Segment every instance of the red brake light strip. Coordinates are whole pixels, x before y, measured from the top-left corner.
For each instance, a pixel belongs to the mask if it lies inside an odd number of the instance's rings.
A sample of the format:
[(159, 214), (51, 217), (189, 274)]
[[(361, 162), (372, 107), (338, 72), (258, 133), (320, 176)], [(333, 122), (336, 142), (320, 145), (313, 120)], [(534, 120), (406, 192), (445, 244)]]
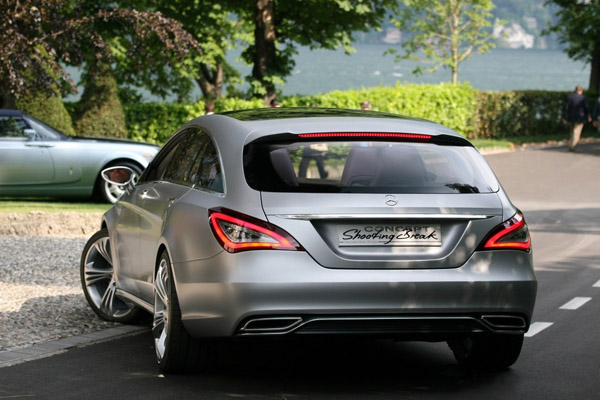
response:
[(374, 132), (326, 132), (322, 133), (306, 133), (297, 135), (301, 138), (332, 138), (355, 137), (366, 137), (389, 138), (397, 138), (404, 139), (421, 140), (425, 141), (431, 139), (431, 135), (416, 134), (404, 133), (396, 133)]

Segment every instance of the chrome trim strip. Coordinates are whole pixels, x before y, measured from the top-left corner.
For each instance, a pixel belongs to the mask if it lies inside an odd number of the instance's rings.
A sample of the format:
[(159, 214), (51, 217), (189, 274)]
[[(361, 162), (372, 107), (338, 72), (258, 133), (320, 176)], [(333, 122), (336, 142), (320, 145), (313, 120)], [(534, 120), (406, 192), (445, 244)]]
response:
[(143, 308), (147, 311), (151, 313), (155, 312), (154, 311), (154, 306), (151, 304), (141, 299), (130, 293), (123, 290), (124, 289), (117, 288), (116, 291), (116, 295), (122, 298), (130, 301)]
[[(309, 319), (285, 330), (277, 331), (273, 329), (257, 332), (245, 332), (241, 329), (239, 329), (238, 334), (243, 336), (258, 335), (284, 335), (298, 330), (306, 325), (314, 322), (327, 321), (391, 321), (404, 320), (408, 321), (429, 320), (437, 320), (450, 321), (454, 320), (473, 321), (478, 323), (481, 327), (481, 333), (485, 330), (491, 330), (497, 332), (503, 332), (502, 330), (494, 329), (481, 321), (480, 319), (468, 316), (417, 316), (413, 317), (405, 316), (400, 317), (330, 317)], [(512, 332), (516, 332), (514, 329)]]
[(416, 214), (394, 213), (383, 213), (379, 214), (274, 214), (275, 217), (286, 219), (309, 220), (338, 219), (419, 219), (442, 219), (449, 220), (453, 219), (464, 220), (475, 220), (488, 219), (494, 217), (494, 215), (470, 214)]

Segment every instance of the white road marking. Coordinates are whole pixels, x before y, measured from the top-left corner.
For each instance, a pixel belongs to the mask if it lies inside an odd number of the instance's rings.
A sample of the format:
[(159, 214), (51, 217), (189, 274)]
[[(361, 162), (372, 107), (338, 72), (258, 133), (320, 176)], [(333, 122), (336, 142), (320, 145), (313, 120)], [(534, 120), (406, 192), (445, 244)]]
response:
[(599, 280), (592, 286), (595, 287), (600, 287), (600, 280)]
[(579, 308), (592, 299), (591, 297), (575, 297), (575, 298), (560, 307), (560, 309), (571, 310), (575, 310)]
[(524, 337), (532, 337), (554, 324), (551, 322), (535, 322), (531, 324), (529, 329), (527, 333), (525, 333)]

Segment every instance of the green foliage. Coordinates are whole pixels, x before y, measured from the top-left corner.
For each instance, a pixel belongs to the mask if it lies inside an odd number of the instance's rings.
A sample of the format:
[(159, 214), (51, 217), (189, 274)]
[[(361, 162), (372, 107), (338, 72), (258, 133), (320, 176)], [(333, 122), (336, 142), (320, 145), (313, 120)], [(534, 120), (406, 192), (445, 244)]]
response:
[[(477, 138), (504, 138), (549, 135), (567, 131), (566, 127), (561, 121), (561, 115), (568, 93), (564, 92), (538, 91), (528, 91), (496, 92), (477, 92)], [(597, 96), (588, 94), (588, 100), (592, 109)], [(585, 127), (591, 130), (591, 125)]]
[(134, 140), (148, 142), (158, 144), (163, 144), (178, 129), (186, 122), (193, 118), (204, 114), (204, 104), (201, 102), (195, 104), (187, 103), (140, 103), (125, 105), (124, 108), (128, 133), (128, 137)]
[[(395, 113), (432, 120), (454, 129), (466, 136), (473, 136), (475, 132), (475, 90), (466, 84), (454, 86), (449, 84), (429, 85), (407, 84), (394, 87), (363, 88), (359, 90), (335, 91), (314, 96), (293, 96), (282, 98), (280, 103), (285, 107), (309, 107), (314, 106), (323, 107), (359, 109), (362, 101), (369, 100), (373, 106), (373, 110)], [(128, 137), (137, 140), (162, 144), (185, 122), (204, 114), (204, 102), (196, 103), (143, 103), (125, 106)], [(227, 98), (215, 102), (215, 112), (234, 110), (260, 108), (264, 106), (262, 99), (247, 100), (231, 98)]]
[(555, 25), (551, 26), (548, 31), (557, 33), (560, 37), (560, 43), (567, 46), (565, 50), (570, 57), (576, 60), (591, 61), (593, 48), (600, 36), (600, 2), (596, 1), (549, 0), (548, 3), (554, 4), (560, 8), (557, 14), (558, 20)]
[(78, 135), (83, 136), (99, 136), (123, 138), (127, 136), (127, 131), (125, 123), (125, 117), (119, 96), (116, 81), (108, 64), (98, 62), (89, 65), (84, 77), (85, 85), (85, 89), (77, 108), (75, 122), (75, 130)]
[(473, 116), (475, 111), (475, 90), (467, 84), (461, 84), (456, 86), (449, 84), (398, 84), (394, 87), (386, 87), (364, 88), (359, 90), (335, 91), (314, 96), (293, 96), (282, 100), (282, 106), (310, 106), (359, 109), (362, 102), (367, 99), (372, 105), (374, 111), (383, 111), (436, 121), (467, 136), (472, 136), (475, 129)]
[[(465, 84), (454, 85), (446, 84), (406, 84), (393, 87), (378, 87), (344, 91), (335, 91), (312, 96), (293, 96), (280, 98), (282, 107), (317, 107), (359, 109), (362, 101), (367, 100), (371, 103), (374, 111), (388, 112), (430, 120), (448, 127), (471, 139), (486, 143), (491, 139), (514, 140), (520, 142), (535, 141), (542, 137), (567, 137), (566, 128), (561, 122), (561, 112), (568, 93), (543, 91), (480, 92)], [(204, 102), (192, 103), (139, 103), (126, 105), (125, 109), (128, 137), (135, 140), (162, 144), (185, 123), (204, 114)], [(251, 109), (264, 107), (262, 99), (245, 100), (236, 98), (225, 98), (214, 103), (216, 113), (233, 110)], [(586, 94), (591, 106), (595, 103), (597, 96)], [(591, 123), (585, 129), (591, 133)]]
[[(159, 84), (163, 84), (171, 90), (176, 85), (180, 87), (185, 83), (191, 83), (194, 79), (202, 91), (204, 99), (217, 99), (221, 97), (225, 81), (229, 87), (241, 83), (239, 72), (226, 62), (225, 54), (239, 42), (247, 39), (249, 22), (235, 18), (232, 14), (232, 7), (227, 6), (227, 2), (216, 2), (212, 0), (172, 0), (167, 2), (160, 0), (153, 0), (149, 3), (166, 16), (174, 19), (182, 24), (183, 28), (202, 44), (202, 52), (191, 53), (185, 60), (175, 63), (169, 69), (163, 68), (160, 74), (154, 71), (147, 75), (144, 84), (150, 88)], [(156, 50), (162, 51), (161, 47)]]
[[(22, 73), (25, 80), (27, 89), (21, 97), (15, 99), (14, 107), (42, 121), (60, 131), (66, 134), (70, 135), (74, 134), (72, 119), (69, 113), (62, 102), (59, 86), (60, 79), (58, 73), (51, 70), (49, 66), (43, 66), (50, 79), (54, 79), (56, 83), (50, 84), (45, 88), (40, 89), (36, 87), (35, 69), (31, 66)], [(39, 46), (34, 50), (47, 59), (51, 59), (50, 56), (43, 47)]]
[[(194, 103), (141, 103), (125, 105), (126, 122), (128, 133), (128, 137), (134, 140), (148, 142), (162, 145), (165, 142), (185, 123), (197, 117), (204, 115), (204, 101)], [(214, 102), (216, 113), (225, 111), (258, 108), (262, 107), (263, 103), (261, 99), (246, 100), (233, 98), (227, 98)]]
[(600, 90), (600, 1), (596, 0), (586, 1), (560, 0), (549, 0), (548, 3), (561, 7), (557, 13), (558, 19), (555, 25), (551, 26), (546, 33), (552, 32), (558, 34), (560, 43), (566, 46), (565, 51), (572, 59), (584, 61), (591, 64), (589, 89), (596, 91)]
[[(252, 75), (247, 77), (254, 95), (259, 95), (267, 98), (274, 95), (276, 85), (282, 84), (295, 66), (293, 57), (296, 53), (298, 45), (307, 46), (313, 49), (320, 48), (331, 49), (342, 48), (348, 53), (353, 52), (352, 44), (354, 40), (353, 33), (379, 30), (387, 14), (396, 9), (397, 0), (284, 0), (248, 1), (230, 0), (233, 10), (243, 21), (254, 21), (254, 40), (249, 41), (241, 56), (247, 64), (253, 65)], [(258, 10), (257, 4), (262, 4), (262, 9)]]
[(537, 91), (515, 91), (511, 92), (478, 92), (477, 97), (478, 108), (477, 119), (477, 137), (482, 138), (504, 138), (514, 136), (527, 136), (541, 134), (561, 130), (561, 113), (567, 94), (563, 92)]
[(71, 117), (60, 97), (56, 96), (50, 96), (45, 92), (29, 92), (29, 94), (19, 98), (16, 102), (17, 109), (29, 114), (61, 132), (68, 135), (74, 135), (75, 133)]

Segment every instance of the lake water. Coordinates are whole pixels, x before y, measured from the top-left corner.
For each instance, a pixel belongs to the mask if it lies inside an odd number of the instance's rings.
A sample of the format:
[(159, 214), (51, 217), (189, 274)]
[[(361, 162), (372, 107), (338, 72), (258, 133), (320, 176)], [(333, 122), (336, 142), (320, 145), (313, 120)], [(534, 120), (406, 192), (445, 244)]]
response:
[[(402, 61), (395, 64), (393, 55), (383, 55), (390, 45), (356, 45), (357, 52), (347, 57), (342, 51), (311, 50), (302, 47), (296, 57), (296, 66), (286, 85), (281, 88), (284, 95), (297, 94), (313, 94), (336, 90), (356, 89), (381, 85), (392, 86), (399, 82), (434, 83), (451, 81), (451, 72), (442, 68), (434, 73), (426, 73), (417, 77), (411, 73), (417, 63), (409, 61)], [(581, 62), (572, 61), (562, 51), (496, 49), (486, 54), (475, 54), (459, 66), (459, 81), (468, 82), (474, 87), (480, 90), (508, 90), (531, 89), (572, 91), (577, 83), (587, 88), (589, 79), (590, 67)], [(236, 64), (244, 76), (250, 73), (250, 68)], [(230, 55), (229, 60), (234, 61), (236, 56)]]
[[(287, 82), (281, 89), (283, 95), (302, 94), (308, 95), (337, 90), (357, 89), (382, 85), (393, 86), (398, 82), (435, 83), (450, 81), (451, 75), (449, 70), (441, 69), (434, 73), (426, 73), (418, 77), (411, 73), (417, 63), (409, 61), (395, 63), (393, 55), (383, 56), (390, 45), (355, 45), (357, 52), (349, 56), (340, 51), (312, 50), (305, 47), (300, 48), (292, 75), (287, 78)], [(590, 66), (570, 59), (561, 51), (496, 49), (486, 54), (475, 54), (459, 66), (459, 81), (468, 82), (477, 89), (486, 91), (495, 90), (499, 91), (533, 89), (559, 91), (572, 91), (577, 83), (587, 88), (589, 80)], [(243, 77), (250, 74), (251, 68), (237, 61), (240, 51), (228, 53), (228, 61), (235, 65)], [(144, 101), (175, 101), (175, 98), (160, 99), (142, 90)], [(79, 78), (79, 70), (69, 67), (69, 72), (76, 83)], [(66, 100), (77, 101), (84, 88), (80, 87), (78, 95), (69, 96)], [(201, 92), (197, 87), (192, 95), (192, 99), (201, 98)], [(245, 91), (248, 86), (241, 86)]]

